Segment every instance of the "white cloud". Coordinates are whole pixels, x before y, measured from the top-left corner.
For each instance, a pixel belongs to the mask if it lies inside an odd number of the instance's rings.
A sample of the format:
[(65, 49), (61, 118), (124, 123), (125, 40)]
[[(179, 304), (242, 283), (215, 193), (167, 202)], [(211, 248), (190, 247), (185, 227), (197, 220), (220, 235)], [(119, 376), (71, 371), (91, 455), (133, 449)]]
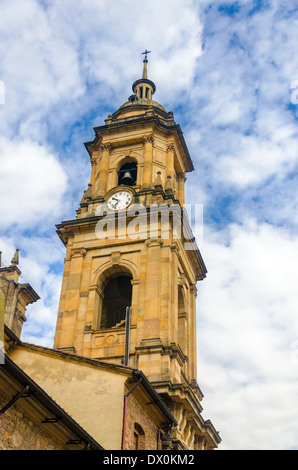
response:
[(0, 202), (1, 220), (0, 224), (3, 228), (15, 224), (21, 226), (23, 229), (37, 225), (49, 217), (58, 216), (62, 211), (61, 206), (63, 202), (62, 198), (65, 193), (67, 186), (67, 177), (63, 169), (56, 156), (44, 147), (33, 142), (29, 141), (12, 141), (2, 138), (0, 142), (0, 159), (1, 163), (0, 182)]
[[(108, 103), (112, 111), (131, 95), (131, 84), (142, 74), (142, 52), (146, 47), (152, 51), (148, 73), (151, 79), (159, 78), (158, 88), (164, 99), (190, 86), (194, 78), (196, 61), (201, 53), (201, 23), (197, 14), (193, 14), (192, 1), (167, 0), (162, 3), (152, 0), (145, 3), (133, 2), (96, 2), (88, 0), (74, 2), (17, 0), (13, 3), (6, 1), (2, 2), (0, 23), (5, 39), (1, 44), (1, 78), (6, 88), (6, 104), (0, 110), (2, 117), (0, 151), (1, 166), (0, 181), (0, 209), (2, 214), (0, 226), (6, 233), (10, 226), (14, 227), (9, 236), (2, 236), (1, 247), (7, 265), (16, 247), (20, 248), (22, 277), (41, 295), (41, 300), (28, 308), (30, 321), (24, 325), (24, 338), (38, 339), (43, 344), (48, 343), (57, 314), (62, 270), (57, 273), (57, 263), (63, 262), (64, 252), (60, 241), (52, 239), (54, 224), (60, 222), (60, 216), (73, 214), (88, 181), (85, 177), (88, 159), (83, 160), (77, 151), (78, 132), (73, 127), (76, 122), (83, 121), (85, 113), (96, 112), (97, 103)], [(175, 79), (169, 88), (169, 75)], [(91, 122), (89, 138), (93, 138)], [(67, 175), (71, 182), (67, 187)]]
[(204, 203), (205, 218), (213, 223), (212, 230), (205, 226), (202, 253), (209, 272), (199, 289), (198, 305), (199, 381), (205, 395), (204, 409), (223, 437), (221, 448), (296, 447), (296, 422), (297, 370), (295, 342), (298, 338), (296, 317), (297, 241), (293, 236), (298, 223), (297, 170), (297, 107), (289, 108), (292, 92), (291, 83), (298, 78), (296, 55), (298, 34), (296, 0), (260, 2), (241, 0), (237, 2), (174, 0), (118, 1), (74, 0), (2, 0), (0, 26), (2, 35), (0, 77), (5, 86), (5, 105), (1, 105), (0, 186), (1, 227), (6, 234), (0, 239), (3, 255), (8, 263), (16, 247), (21, 249), (21, 267), (24, 281), (29, 282), (43, 299), (28, 308), (29, 319), (24, 328), (24, 339), (51, 347), (59, 301), (64, 247), (53, 232), (61, 217), (72, 217), (88, 181), (90, 167), (82, 142), (93, 138), (92, 125), (102, 125), (104, 117), (123, 103), (131, 93), (131, 85), (142, 73), (142, 50), (149, 49), (149, 76), (157, 85), (156, 99), (170, 110), (174, 108), (175, 116), (182, 127), (196, 170), (187, 180), (187, 203)]
[[(294, 124), (287, 126), (285, 118), (279, 127), (276, 122), (274, 125), (269, 124), (271, 130), (270, 135), (266, 136), (269, 127), (266, 126), (266, 132), (259, 134), (253, 134), (248, 136), (238, 135), (238, 150), (229, 155), (224, 154), (218, 158), (215, 178), (222, 182), (236, 187), (242, 188), (252, 184), (256, 185), (260, 183), (265, 182), (267, 178), (277, 173), (280, 178), (284, 176), (292, 170), (298, 163), (298, 136)], [(263, 119), (261, 125), (265, 126)]]
[(0, 251), (2, 251), (2, 266), (9, 266), (16, 248), (20, 248), (20, 261), (19, 266), (21, 273), (19, 280), (20, 283), (29, 283), (41, 298), (34, 303), (28, 305), (26, 314), (27, 320), (23, 326), (21, 340), (50, 347), (52, 348), (57, 316), (62, 279), (63, 263), (65, 254), (65, 250), (63, 245), (56, 235), (56, 233), (47, 226), (48, 233), (42, 237), (40, 234), (27, 233), (23, 234), (19, 231), (12, 231), (9, 235), (0, 237)]
[(209, 273), (199, 288), (198, 305), (199, 319), (198, 328), (199, 360), (199, 379), (206, 396), (208, 411), (221, 430), (223, 441), (222, 448), (239, 449), (285, 449), (298, 444), (293, 435), (289, 438), (298, 417), (294, 407), (298, 386), (296, 379), (298, 363), (295, 359), (295, 347), (298, 337), (297, 313), (298, 295), (297, 287), (298, 269), (298, 241), (283, 229), (264, 224), (258, 225), (253, 219), (242, 225), (232, 225), (222, 233), (205, 233), (203, 254)]
[[(2, 111), (3, 115), (2, 127), (8, 137), (11, 131), (13, 136), (17, 130), (25, 138), (43, 138), (47, 136), (43, 131), (46, 127), (45, 121), (49, 120), (48, 112), (51, 107), (69, 99), (78, 99), (84, 89), (81, 82), (78, 63), (78, 52), (64, 40), (61, 34), (56, 36), (46, 14), (37, 2), (32, 0), (17, 1), (13, 3), (6, 2), (2, 5), (0, 22), (2, 33), (6, 33), (6, 40), (2, 42), (0, 48), (2, 60), (1, 67), (1, 78), (5, 84), (6, 92), (6, 101)], [(31, 126), (25, 126), (28, 119)]]
[[(248, 11), (252, 10), (252, 2), (236, 2), (240, 10), (233, 16), (217, 10), (221, 2), (216, 2), (209, 8), (205, 8), (204, 53), (198, 62), (197, 72), (201, 78), (193, 87), (190, 117), (187, 126), (190, 130), (190, 143), (195, 162), (206, 168), (208, 182), (213, 186), (211, 196), (226, 185), (231, 189), (244, 189), (251, 185), (259, 186), (274, 174), (285, 176), (294, 169), (298, 163), (297, 140), (297, 125), (295, 111), (288, 109), (291, 99), (291, 84), (298, 72), (297, 65), (294, 60), (298, 36), (297, 19), (293, 14), (290, 21), (285, 10), (280, 9), (279, 3), (270, 2), (266, 5), (259, 5), (259, 10), (248, 16)], [(199, 146), (195, 136), (194, 125), (200, 135)], [(228, 2), (224, 4), (228, 8), (232, 4)]]

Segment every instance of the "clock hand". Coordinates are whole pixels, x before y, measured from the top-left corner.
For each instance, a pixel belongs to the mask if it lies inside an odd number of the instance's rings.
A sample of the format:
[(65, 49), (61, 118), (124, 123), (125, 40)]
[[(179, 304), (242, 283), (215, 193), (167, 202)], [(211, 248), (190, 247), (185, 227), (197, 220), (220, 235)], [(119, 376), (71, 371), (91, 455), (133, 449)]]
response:
[(114, 210), (119, 202), (119, 199), (118, 199), (113, 196), (112, 195), (111, 199), (116, 201), (116, 202), (113, 206)]

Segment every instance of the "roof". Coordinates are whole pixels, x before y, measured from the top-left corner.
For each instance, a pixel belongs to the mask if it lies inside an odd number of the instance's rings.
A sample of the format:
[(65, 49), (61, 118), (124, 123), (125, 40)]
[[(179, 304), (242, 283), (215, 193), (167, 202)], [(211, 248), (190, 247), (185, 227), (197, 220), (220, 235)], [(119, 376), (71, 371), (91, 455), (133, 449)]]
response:
[[(65, 437), (65, 446), (69, 446), (69, 449), (103, 450), (102, 446), (95, 440), (72, 418), (36, 383), (22, 370), (5, 354), (3, 360), (4, 363), (0, 365), (0, 379), (5, 380), (7, 388), (16, 396), (26, 389), (26, 394), (22, 395), (22, 399), (26, 400), (28, 407), (33, 408), (34, 412), (38, 411), (43, 417), (41, 423), (47, 426), (55, 426), (55, 433), (60, 434), (60, 439)], [(6, 407), (4, 407), (1, 412), (4, 413)], [(45, 430), (51, 431), (50, 427)], [(0, 354), (3, 354), (2, 350)]]
[(23, 342), (18, 338), (5, 325), (5, 333), (10, 336), (14, 343), (32, 350), (43, 352), (60, 356), (73, 361), (79, 361), (87, 364), (101, 367), (105, 369), (108, 369), (112, 372), (121, 372), (128, 375), (130, 377), (135, 381), (142, 379), (142, 385), (146, 391), (150, 396), (152, 400), (159, 409), (170, 424), (176, 426), (177, 422), (173, 416), (169, 409), (160, 396), (156, 391), (142, 371), (131, 367), (116, 363), (112, 363), (110, 362), (78, 355), (73, 353), (62, 351), (55, 349)]
[(148, 98), (137, 98), (131, 97), (128, 101), (123, 104), (113, 113), (112, 118), (117, 118), (120, 113), (121, 115), (121, 111), (125, 110), (126, 108), (137, 109), (141, 107), (145, 109), (148, 109), (149, 107), (156, 108), (156, 111), (161, 111), (163, 117), (167, 117), (168, 113), (164, 107), (159, 103), (157, 101), (146, 99)]

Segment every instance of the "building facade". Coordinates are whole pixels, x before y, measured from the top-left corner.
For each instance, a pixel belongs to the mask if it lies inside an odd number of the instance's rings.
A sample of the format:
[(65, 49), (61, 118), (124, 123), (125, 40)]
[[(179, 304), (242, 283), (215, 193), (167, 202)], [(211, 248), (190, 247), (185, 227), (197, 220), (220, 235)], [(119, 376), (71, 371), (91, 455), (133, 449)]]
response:
[[(5, 377), (8, 363), (25, 376), (32, 389), (37, 386), (42, 400), (47, 396), (52, 400), (52, 418), (41, 425), (43, 439), (42, 448), (63, 448), (68, 445), (62, 438), (65, 428), (45, 434), (55, 425), (59, 408), (65, 413), (65, 425), (70, 427), (72, 444), (107, 450), (207, 450), (217, 448), (221, 440), (211, 421), (202, 417), (202, 393), (197, 382), (196, 283), (204, 279), (207, 271), (194, 237), (184, 207), (186, 174), (194, 169), (180, 126), (175, 122), (173, 114), (153, 99), (156, 87), (147, 77), (147, 58), (146, 54), (142, 77), (133, 84), (133, 93), (126, 102), (105, 120), (105, 124), (94, 128), (94, 139), (84, 144), (90, 157), (91, 169), (90, 181), (83, 195), (75, 219), (62, 222), (57, 227), (57, 233), (67, 249), (53, 349), (21, 342), (20, 338), (28, 304), (40, 299), (30, 284), (19, 284), (18, 249), (10, 266), (0, 268), (0, 318), (5, 328), (1, 338), (6, 360), (0, 366), (0, 388), (3, 392), (4, 425), (7, 430), (12, 422), (5, 403), (12, 397), (12, 390), (8, 390)], [(11, 437), (8, 444), (3, 441), (5, 434), (0, 432), (0, 448), (10, 448), (16, 440)], [(16, 415), (29, 427), (30, 416), (21, 415), (16, 409)], [(29, 435), (24, 441), (24, 448), (34, 445)], [(22, 401), (30, 408), (30, 395)]]
[(217, 447), (219, 436), (211, 424), (202, 418), (202, 393), (197, 383), (196, 318), (196, 283), (206, 277), (206, 268), (195, 241), (184, 210), (186, 173), (194, 170), (180, 126), (175, 122), (173, 114), (152, 99), (157, 87), (147, 76), (147, 55), (144, 61), (143, 76), (132, 85), (133, 93), (124, 104), (105, 120), (105, 124), (94, 128), (95, 138), (84, 144), (90, 156), (91, 168), (90, 182), (82, 198), (76, 219), (64, 222), (57, 226), (58, 233), (66, 248), (65, 266), (54, 346), (58, 350), (121, 364), (126, 361), (128, 365), (142, 371), (169, 407), (178, 423), (172, 437), (180, 449), (194, 449), (207, 440), (207, 448)]

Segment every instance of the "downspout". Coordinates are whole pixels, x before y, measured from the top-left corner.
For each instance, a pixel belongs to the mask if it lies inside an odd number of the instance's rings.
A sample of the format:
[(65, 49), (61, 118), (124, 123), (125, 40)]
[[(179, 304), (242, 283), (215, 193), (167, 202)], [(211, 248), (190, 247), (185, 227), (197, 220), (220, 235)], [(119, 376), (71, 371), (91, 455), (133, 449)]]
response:
[(127, 411), (127, 407), (128, 397), (133, 391), (142, 381), (143, 380), (142, 377), (141, 377), (126, 394), (124, 397), (124, 410), (123, 427), (122, 446), (122, 450), (125, 450), (126, 438), (126, 429)]
[(129, 364), (129, 358), (130, 338), (130, 327), (131, 311), (131, 307), (126, 307), (126, 313), (125, 332), (125, 347), (124, 362), (124, 366), (128, 366)]

